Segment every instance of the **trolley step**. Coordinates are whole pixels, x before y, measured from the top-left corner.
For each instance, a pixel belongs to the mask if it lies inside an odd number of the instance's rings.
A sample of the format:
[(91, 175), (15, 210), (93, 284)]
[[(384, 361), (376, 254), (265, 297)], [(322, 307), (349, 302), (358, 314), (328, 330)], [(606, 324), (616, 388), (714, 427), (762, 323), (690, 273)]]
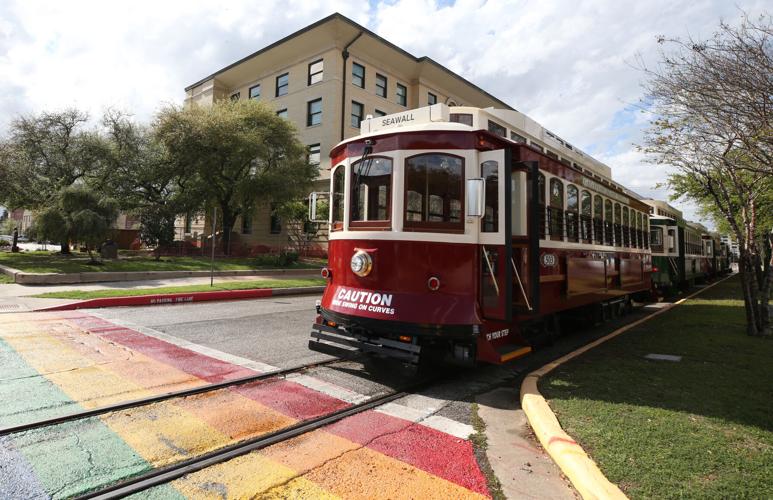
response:
[(532, 347), (528, 346), (519, 345), (511, 344), (507, 344), (496, 348), (496, 350), (500, 357), (500, 363), (504, 363), (508, 361), (522, 357), (526, 355), (532, 351)]

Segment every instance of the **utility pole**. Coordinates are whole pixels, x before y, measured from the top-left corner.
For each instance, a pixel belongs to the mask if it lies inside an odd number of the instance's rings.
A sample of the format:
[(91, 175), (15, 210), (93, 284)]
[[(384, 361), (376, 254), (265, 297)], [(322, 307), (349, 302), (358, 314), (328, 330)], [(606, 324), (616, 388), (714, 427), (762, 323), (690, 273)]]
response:
[(210, 286), (213, 287), (214, 277), (214, 261), (215, 257), (216, 235), (216, 223), (217, 209), (216, 205), (213, 209), (212, 226), (212, 233), (211, 240), (212, 244), (211, 255), (211, 279)]

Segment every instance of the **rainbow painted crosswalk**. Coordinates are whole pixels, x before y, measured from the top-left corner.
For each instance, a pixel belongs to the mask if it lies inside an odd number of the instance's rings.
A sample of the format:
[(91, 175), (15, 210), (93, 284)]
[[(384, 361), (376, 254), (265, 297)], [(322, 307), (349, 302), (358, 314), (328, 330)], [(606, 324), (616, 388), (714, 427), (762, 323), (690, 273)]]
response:
[[(269, 380), (196, 395), (0, 438), (0, 498), (67, 498), (155, 467), (166, 465), (251, 437), (257, 436), (345, 407), (350, 404), (289, 380)], [(484, 476), (479, 470), (469, 441), (377, 411), (367, 411), (330, 426), (189, 475), (143, 494), (143, 498), (331, 498), (478, 498), (489, 496)], [(4, 427), (109, 404), (246, 376), (254, 372), (80, 312), (7, 314), (0, 316), (0, 424)]]

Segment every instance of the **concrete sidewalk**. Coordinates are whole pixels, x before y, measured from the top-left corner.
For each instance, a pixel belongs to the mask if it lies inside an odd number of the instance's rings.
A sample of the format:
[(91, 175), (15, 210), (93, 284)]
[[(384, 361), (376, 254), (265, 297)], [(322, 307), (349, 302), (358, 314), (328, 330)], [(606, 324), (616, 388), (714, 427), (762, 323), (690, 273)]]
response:
[[(81, 284), (37, 285), (0, 284), (0, 313), (7, 312), (22, 312), (75, 302), (71, 299), (36, 298), (31, 296), (51, 292), (77, 290), (83, 291), (158, 288), (165, 287), (210, 284), (210, 277), (193, 277), (189, 278), (162, 279), (139, 281), (127, 281)], [(247, 276), (215, 277), (215, 284), (233, 282), (263, 280), (270, 279), (274, 280), (319, 277), (319, 273), (315, 270), (309, 270), (309, 274), (301, 274), (274, 276), (257, 275)]]

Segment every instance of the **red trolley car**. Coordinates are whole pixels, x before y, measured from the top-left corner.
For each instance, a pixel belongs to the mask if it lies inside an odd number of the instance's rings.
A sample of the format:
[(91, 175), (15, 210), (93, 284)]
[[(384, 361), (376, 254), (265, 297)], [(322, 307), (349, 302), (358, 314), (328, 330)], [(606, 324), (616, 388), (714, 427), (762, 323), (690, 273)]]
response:
[(651, 257), (648, 245), (648, 207), (610, 179), (609, 169), (516, 111), (437, 105), (363, 121), (360, 135), (339, 144), (331, 153), (329, 266), (321, 271), (328, 281), (312, 331), (309, 348), (326, 352), (344, 346), (415, 362), (425, 359), (471, 364), (478, 360), (499, 364), (530, 352), (530, 332), (542, 330), (561, 311), (583, 307), (626, 303), (632, 294), (650, 290)]

